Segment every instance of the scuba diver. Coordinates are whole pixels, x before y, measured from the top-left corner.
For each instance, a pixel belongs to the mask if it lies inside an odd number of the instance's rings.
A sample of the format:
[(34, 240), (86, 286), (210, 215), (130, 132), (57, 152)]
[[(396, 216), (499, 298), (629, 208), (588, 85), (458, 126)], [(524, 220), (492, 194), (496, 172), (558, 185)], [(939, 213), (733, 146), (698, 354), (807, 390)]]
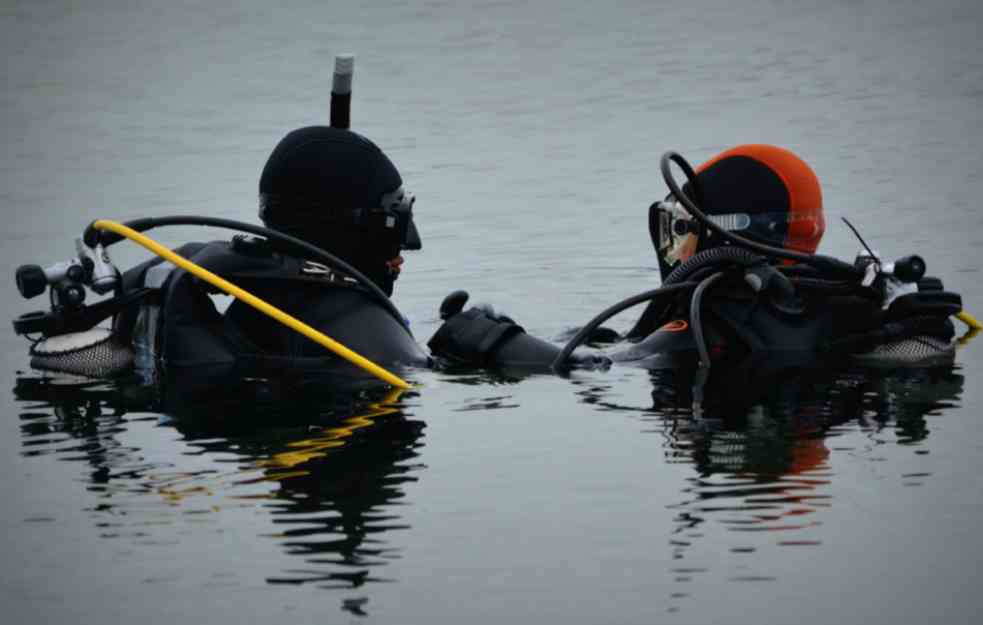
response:
[[(113, 230), (100, 230), (100, 222), (94, 222), (77, 243), (78, 257), (52, 266), (24, 265), (16, 271), (18, 289), (29, 299), (50, 288), (51, 310), (23, 315), (13, 323), (18, 334), (42, 336), (31, 347), (33, 368), (100, 377), (116, 377), (136, 369), (145, 382), (169, 382), (206, 388), (243, 380), (269, 379), (315, 384), (327, 374), (343, 382), (358, 372), (343, 359), (394, 366), (427, 366), (432, 361), (411, 334), (407, 321), (390, 300), (403, 262), (402, 252), (423, 247), (413, 217), (414, 196), (404, 190), (399, 170), (377, 145), (349, 128), (353, 57), (336, 58), (330, 126), (310, 126), (290, 131), (271, 152), (259, 179), (259, 216), (264, 226), (204, 217), (167, 217), (136, 220)], [(172, 253), (141, 242), (142, 231), (169, 225), (204, 225), (243, 232), (230, 240), (185, 244)], [(106, 248), (127, 236), (160, 256), (121, 273), (110, 262)], [(210, 296), (223, 291), (237, 296), (223, 313)], [(86, 287), (100, 294), (113, 293), (113, 298), (85, 306)], [(93, 326), (112, 316), (112, 330), (101, 330)]]
[[(272, 151), (259, 180), (261, 226), (205, 217), (152, 217), (123, 224), (101, 220), (92, 223), (77, 243), (78, 257), (46, 268), (28, 264), (17, 269), (18, 290), (29, 299), (50, 288), (51, 311), (25, 314), (13, 322), (18, 334), (42, 336), (31, 348), (33, 368), (112, 378), (135, 370), (145, 382), (215, 393), (275, 394), (282, 397), (329, 383), (359, 383), (366, 378), (349, 362), (400, 389), (410, 385), (381, 366), (469, 366), (548, 371), (626, 363), (651, 369), (689, 367), (706, 377), (711, 366), (771, 357), (808, 361), (845, 355), (877, 362), (927, 364), (952, 360), (954, 329), (949, 317), (956, 314), (971, 324), (957, 294), (944, 291), (941, 279), (925, 277), (925, 262), (917, 255), (886, 263), (868, 248), (852, 264), (815, 253), (825, 228), (820, 184), (813, 170), (795, 154), (771, 145), (744, 145), (722, 153), (696, 169), (673, 151), (663, 156), (660, 169), (671, 193), (649, 207), (649, 227), (662, 275), (662, 286), (616, 303), (587, 324), (562, 347), (530, 335), (511, 319), (481, 308), (464, 309), (468, 293), (453, 291), (439, 308), (444, 322), (428, 343), (433, 359), (419, 346), (390, 297), (403, 262), (401, 252), (423, 247), (413, 219), (414, 198), (404, 190), (397, 168), (373, 142), (349, 129), (352, 57), (336, 59), (330, 126), (313, 126), (290, 131)], [(251, 234), (224, 241), (185, 244), (174, 254), (140, 233), (167, 225), (200, 225), (232, 229)], [(161, 256), (120, 274), (108, 259), (107, 248), (126, 236)], [(648, 307), (624, 337), (600, 325), (614, 315), (642, 302)], [(223, 291), (237, 299), (222, 313), (208, 296)], [(584, 343), (616, 343), (602, 354), (576, 348)], [(115, 297), (85, 306), (86, 289)], [(670, 170), (675, 163), (688, 178), (681, 189)], [(112, 330), (94, 328), (112, 316)]]
[[(259, 216), (266, 228), (327, 251), (345, 264), (327, 265), (270, 237), (237, 237), (232, 240), (182, 246), (177, 253), (237, 284), (268, 303), (292, 315), (373, 362), (406, 365), (428, 365), (429, 358), (412, 336), (407, 322), (390, 301), (403, 262), (402, 251), (421, 249), (421, 241), (412, 217), (413, 196), (404, 191), (400, 174), (385, 153), (368, 139), (350, 130), (325, 126), (311, 126), (290, 131), (273, 150), (264, 167), (259, 184)], [(286, 370), (315, 372), (339, 368), (340, 359), (316, 343), (236, 298), (221, 316), (211, 308), (205, 291), (194, 284), (195, 276), (187, 273), (162, 280), (152, 274), (163, 262), (156, 258), (123, 274), (124, 292), (143, 285), (167, 282), (162, 318), (160, 349), (170, 368), (216, 369), (219, 362), (229, 362), (248, 375), (263, 377)], [(137, 323), (124, 315), (117, 318), (116, 335), (125, 337)], [(228, 377), (231, 371), (218, 371), (219, 376)]]
[[(815, 253), (825, 229), (820, 183), (810, 166), (790, 151), (771, 145), (741, 145), (724, 152), (695, 169), (674, 151), (664, 154), (660, 168), (671, 194), (649, 206), (649, 228), (662, 276), (662, 286), (619, 302), (601, 313), (561, 347), (528, 335), (511, 319), (482, 308), (463, 309), (469, 295), (463, 290), (448, 295), (440, 309), (444, 323), (429, 342), (432, 352), (452, 362), (515, 369), (548, 367), (558, 371), (588, 360), (572, 361), (573, 350), (585, 342), (616, 345), (597, 358), (649, 368), (691, 368), (706, 375), (712, 365), (777, 359), (803, 366), (843, 356), (869, 363), (929, 365), (953, 361), (954, 326), (948, 317), (956, 315), (974, 329), (980, 325), (962, 309), (960, 295), (945, 291), (940, 279), (925, 276), (925, 261), (914, 255), (886, 263), (860, 239), (865, 249), (852, 264)], [(648, 302), (643, 314), (623, 337), (600, 324), (629, 307)], [(680, 189), (670, 169), (674, 163), (686, 173), (687, 183)]]

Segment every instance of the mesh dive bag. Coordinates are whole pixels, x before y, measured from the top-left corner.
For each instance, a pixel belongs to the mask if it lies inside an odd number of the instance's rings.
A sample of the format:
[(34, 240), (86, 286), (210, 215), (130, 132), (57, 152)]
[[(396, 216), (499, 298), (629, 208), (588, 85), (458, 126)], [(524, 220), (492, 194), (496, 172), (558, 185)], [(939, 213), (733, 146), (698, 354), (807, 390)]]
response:
[(854, 356), (859, 360), (866, 363), (889, 365), (921, 365), (950, 362), (954, 359), (955, 351), (955, 345), (949, 340), (924, 335), (920, 335), (879, 345), (868, 352)]
[(32, 368), (40, 370), (67, 373), (96, 378), (106, 378), (113, 377), (130, 369), (133, 364), (133, 352), (130, 348), (115, 341), (111, 332), (102, 328), (95, 328), (84, 332), (50, 337), (33, 345), (30, 350)]

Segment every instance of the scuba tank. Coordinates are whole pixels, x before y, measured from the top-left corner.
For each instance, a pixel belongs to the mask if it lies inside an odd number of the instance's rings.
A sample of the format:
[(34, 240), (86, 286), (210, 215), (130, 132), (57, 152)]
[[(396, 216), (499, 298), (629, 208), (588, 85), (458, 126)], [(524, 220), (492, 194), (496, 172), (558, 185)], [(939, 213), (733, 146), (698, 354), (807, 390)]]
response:
[(161, 317), (159, 291), (175, 267), (169, 263), (161, 263), (148, 268), (144, 275), (143, 287), (155, 290), (154, 296), (145, 298), (139, 308), (132, 332), (132, 342), (134, 353), (134, 365), (135, 371), (143, 384), (151, 385), (157, 380), (158, 348), (158, 342)]

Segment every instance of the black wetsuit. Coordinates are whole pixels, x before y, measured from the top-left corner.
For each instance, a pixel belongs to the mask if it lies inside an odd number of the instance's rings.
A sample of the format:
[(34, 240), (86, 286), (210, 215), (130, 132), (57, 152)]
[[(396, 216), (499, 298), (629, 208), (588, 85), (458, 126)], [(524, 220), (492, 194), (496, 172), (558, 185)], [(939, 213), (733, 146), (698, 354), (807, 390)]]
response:
[[(738, 273), (711, 291), (703, 302), (702, 343), (716, 361), (774, 354), (808, 357), (862, 352), (881, 343), (927, 333), (947, 342), (954, 332), (946, 317), (960, 308), (950, 302), (938, 306), (938, 290), (904, 296), (884, 311), (876, 298), (850, 293), (811, 292), (803, 281), (791, 301), (767, 290), (754, 292)], [(143, 306), (159, 306), (154, 348), (157, 364), (167, 379), (193, 380), (201, 387), (224, 387), (247, 380), (272, 380), (286, 383), (285, 389), (301, 384), (366, 379), (368, 375), (318, 344), (237, 300), (221, 313), (208, 295), (216, 291), (192, 275), (175, 267)], [(270, 248), (265, 242), (190, 243), (176, 250), (182, 256), (240, 286), (383, 367), (430, 366), (434, 362), (414, 339), (401, 315), (384, 296), (365, 288), (348, 276)], [(451, 296), (440, 309), (445, 322), (427, 344), (441, 361), (468, 365), (548, 370), (560, 352), (558, 345), (529, 335), (513, 321), (476, 308), (463, 310), (464, 299), (447, 311)], [(615, 361), (653, 369), (696, 365), (697, 341), (690, 323), (689, 294), (669, 299), (657, 315), (648, 311), (623, 340), (603, 354), (582, 352), (566, 364), (605, 364)], [(146, 285), (149, 270), (162, 262), (155, 259), (132, 269), (124, 275), (124, 291)], [(134, 309), (116, 318), (116, 335), (135, 342), (138, 312)]]
[[(209, 295), (218, 291), (184, 270), (173, 268), (144, 304), (159, 307), (153, 350), (163, 379), (195, 380), (198, 386), (238, 384), (243, 380), (268, 379), (281, 382), (300, 383), (329, 379), (362, 379), (368, 375), (319, 344), (236, 299), (221, 313)], [(348, 277), (317, 264), (275, 251), (261, 244), (236, 242), (189, 243), (175, 250), (178, 254), (244, 289), (381, 366), (428, 366), (430, 361), (395, 308)], [(137, 308), (117, 317), (115, 333), (136, 343), (140, 340)], [(151, 260), (124, 273), (124, 290), (145, 286), (149, 270), (163, 261)]]

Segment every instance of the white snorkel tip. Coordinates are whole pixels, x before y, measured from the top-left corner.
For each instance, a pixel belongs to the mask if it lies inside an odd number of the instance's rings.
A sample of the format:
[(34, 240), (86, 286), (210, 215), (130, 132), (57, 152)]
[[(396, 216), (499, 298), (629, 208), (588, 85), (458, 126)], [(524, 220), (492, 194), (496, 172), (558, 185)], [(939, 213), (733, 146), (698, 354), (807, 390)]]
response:
[(354, 54), (341, 54), (336, 55), (332, 86), (330, 110), (330, 126), (334, 128), (345, 129), (350, 128), (350, 109), (353, 73), (354, 69)]
[(354, 68), (354, 62), (355, 56), (352, 54), (341, 54), (335, 56), (335, 62), (332, 89), (332, 93), (342, 95), (351, 93), (352, 79)]

